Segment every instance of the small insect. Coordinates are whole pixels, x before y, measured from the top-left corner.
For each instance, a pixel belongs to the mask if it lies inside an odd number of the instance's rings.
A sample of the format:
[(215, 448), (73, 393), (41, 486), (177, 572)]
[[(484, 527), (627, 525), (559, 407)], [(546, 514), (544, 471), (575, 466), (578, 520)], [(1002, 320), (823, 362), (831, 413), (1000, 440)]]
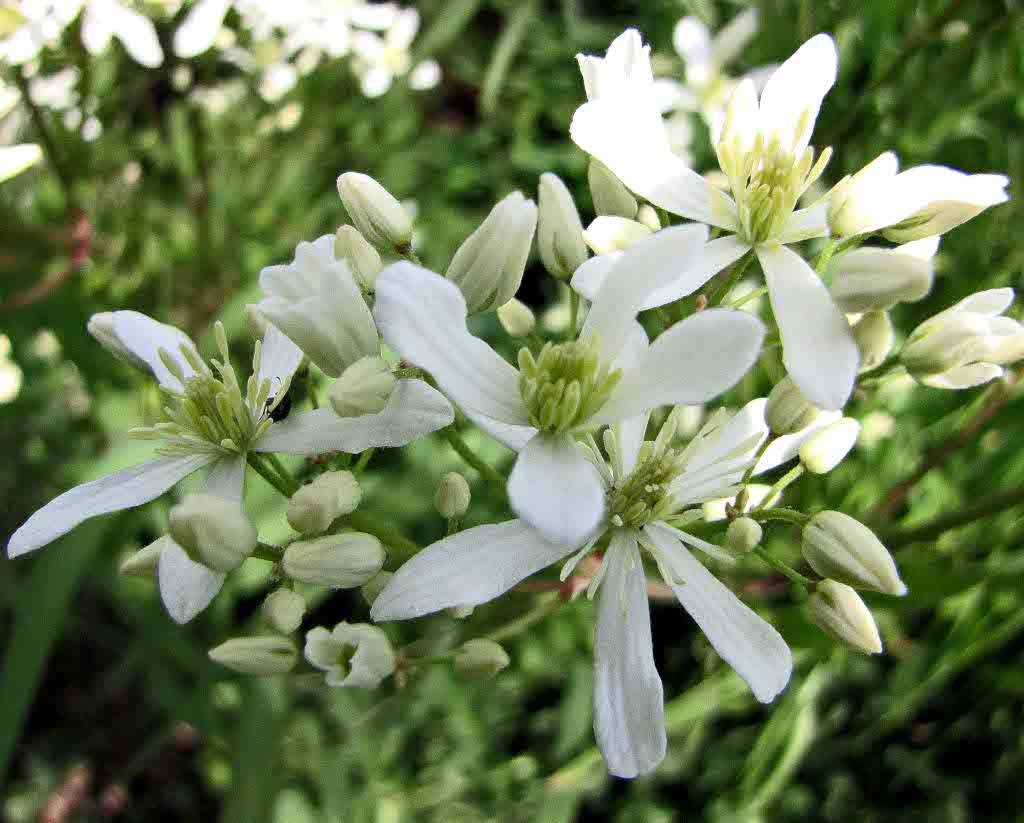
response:
[(266, 403), (265, 408), (265, 413), (269, 414), (271, 420), (278, 422), (287, 418), (291, 410), (292, 402), (289, 394), (285, 394), (275, 406), (271, 408), (272, 404), (275, 402), (276, 398), (269, 398)]

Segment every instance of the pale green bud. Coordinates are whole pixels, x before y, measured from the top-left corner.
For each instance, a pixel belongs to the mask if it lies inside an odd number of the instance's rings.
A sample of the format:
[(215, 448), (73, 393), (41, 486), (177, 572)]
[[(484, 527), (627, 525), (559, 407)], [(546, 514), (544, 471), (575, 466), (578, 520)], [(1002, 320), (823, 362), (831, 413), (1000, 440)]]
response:
[(291, 670), (297, 661), (297, 649), (288, 638), (276, 636), (233, 638), (210, 650), (208, 654), (213, 661), (240, 673), (256, 675), (271, 675), (285, 673)]
[(269, 324), (266, 318), (256, 304), (247, 304), (245, 308), (245, 312), (244, 316), (247, 328), (251, 335), (256, 340), (263, 340), (267, 332)]
[(634, 245), (652, 234), (651, 229), (637, 221), (615, 216), (601, 216), (592, 221), (583, 234), (586, 244), (598, 255), (608, 254), (618, 251), (626, 251)]
[(885, 311), (873, 311), (865, 314), (850, 327), (861, 354), (861, 363), (859, 371), (863, 373), (875, 369), (884, 362), (892, 350), (894, 343), (894, 335), (893, 328), (889, 314)]
[(772, 434), (778, 436), (796, 433), (810, 426), (818, 416), (819, 410), (802, 393), (788, 375), (774, 387), (768, 397), (765, 414), (766, 422)]
[(337, 518), (350, 513), (357, 508), (361, 499), (361, 490), (358, 482), (353, 474), (347, 471), (331, 471), (321, 475), (295, 492), (288, 502), (287, 519), (292, 528), (303, 534), (320, 533), (326, 531)]
[(126, 347), (117, 336), (114, 330), (114, 320), (112, 312), (102, 312), (91, 315), (87, 323), (87, 331), (108, 353), (128, 364), (145, 371), (150, 368), (145, 362)]
[(297, 592), (282, 588), (276, 590), (266, 597), (262, 606), (262, 614), (267, 623), (275, 629), (285, 634), (289, 634), (295, 631), (301, 624), (306, 608), (305, 599)]
[(341, 175), (337, 181), (337, 187), (342, 200), (354, 225), (366, 240), (379, 249), (404, 253), (411, 247), (412, 223), (404, 207), (387, 190), (371, 177), (359, 173), (349, 172)]
[(811, 620), (829, 635), (855, 650), (868, 654), (879, 654), (882, 650), (882, 644), (875, 621), (869, 610), (853, 588), (833, 580), (825, 580), (818, 584), (809, 602)]
[(659, 231), (662, 226), (656, 210), (648, 204), (645, 204), (637, 210), (636, 221), (649, 228), (653, 232)]
[(811, 567), (820, 575), (854, 587), (899, 596), (906, 594), (907, 588), (900, 579), (898, 571), (891, 555), (870, 529), (855, 519), (837, 511), (823, 511), (814, 516), (803, 529), (802, 554)]
[(385, 552), (379, 540), (371, 535), (355, 532), (350, 532), (309, 540), (296, 541), (288, 546), (283, 556), (282, 565), (285, 576), (301, 582), (337, 588), (354, 588), (364, 584), (380, 571), (386, 558)]
[(351, 226), (345, 225), (338, 229), (335, 238), (334, 253), (335, 257), (348, 263), (361, 288), (365, 292), (373, 292), (376, 278), (384, 266), (380, 255), (374, 247), (368, 242), (358, 230)]
[(467, 641), (455, 652), (454, 667), (459, 674), (468, 678), (491, 678), (510, 664), (510, 658), (503, 648), (496, 642), (485, 638), (478, 638)]
[(528, 306), (517, 299), (513, 297), (510, 301), (497, 309), (497, 317), (504, 330), (514, 338), (521, 338), (529, 336), (534, 332), (536, 325), (536, 318), (533, 312)]
[(450, 472), (443, 477), (437, 487), (435, 495), (435, 505), (439, 513), (446, 519), (462, 517), (468, 509), (471, 501), (471, 492), (467, 481), (462, 475), (456, 472)]
[(363, 597), (366, 601), (371, 607), (378, 596), (394, 576), (392, 572), (381, 571), (362, 586), (360, 590)]
[(165, 535), (123, 560), (119, 567), (119, 573), (126, 576), (156, 579), (160, 555), (164, 548), (175, 544), (173, 539)]
[(539, 205), (537, 231), (537, 246), (543, 265), (552, 276), (566, 281), (589, 256), (582, 236), (583, 227), (572, 196), (560, 178), (552, 173), (541, 174), (539, 186)]
[(537, 206), (518, 192), (513, 192), (499, 202), (476, 231), (467, 238), (454, 255), (445, 276), (457, 285), (465, 298), (469, 313), (473, 314), (496, 309), (511, 300), (520, 286), (532, 243), (537, 223)]
[(376, 414), (384, 409), (397, 383), (397, 379), (389, 365), (382, 358), (370, 356), (362, 358), (346, 368), (339, 378), (329, 389), (329, 400), (335, 412), (342, 417), (357, 417), (370, 414)]
[(169, 532), (174, 541), (184, 549), (190, 558), (216, 571), (229, 572), (238, 567), (255, 548), (258, 542), (258, 533), (239, 503), (209, 494), (193, 494), (171, 509), (169, 517)]
[(631, 220), (637, 216), (638, 208), (637, 201), (621, 181), (602, 163), (595, 159), (591, 159), (588, 170), (588, 182), (596, 214), (622, 217)]
[(760, 543), (763, 533), (761, 525), (749, 517), (741, 517), (732, 521), (727, 528), (725, 544), (727, 551), (736, 556), (741, 556), (749, 553)]
[(938, 237), (933, 242), (921, 241), (894, 249), (862, 248), (840, 255), (833, 268), (833, 279), (830, 291), (837, 305), (844, 313), (858, 313), (890, 308), (896, 304), (920, 300), (930, 292), (933, 279), (933, 257), (937, 248)]
[(812, 434), (799, 448), (799, 459), (806, 469), (815, 474), (823, 474), (829, 472), (842, 461), (856, 443), (860, 430), (860, 423), (852, 418), (842, 418)]

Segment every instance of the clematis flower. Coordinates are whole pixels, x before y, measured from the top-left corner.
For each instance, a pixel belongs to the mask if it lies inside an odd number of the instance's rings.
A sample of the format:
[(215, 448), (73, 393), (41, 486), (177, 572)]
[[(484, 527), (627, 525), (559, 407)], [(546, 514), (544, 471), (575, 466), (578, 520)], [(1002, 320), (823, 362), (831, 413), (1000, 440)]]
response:
[[(202, 469), (208, 470), (204, 492), (241, 503), (248, 454), (266, 452), (309, 455), (331, 451), (360, 452), (373, 447), (397, 447), (453, 422), (451, 405), (435, 390), (421, 380), (401, 380), (381, 413), (344, 419), (325, 408), (274, 421), (272, 415), (285, 396), (294, 373), (302, 359), (301, 351), (272, 325), (255, 352), (252, 375), (243, 387), (231, 365), (223, 326), (216, 326), (220, 358), (211, 368), (202, 361), (193, 342), (182, 331), (132, 311), (118, 311), (104, 316), (92, 327), (101, 342), (120, 357), (151, 370), (168, 398), (167, 422), (130, 432), (133, 437), (160, 442), (156, 457), (67, 491), (36, 512), (13, 534), (6, 549), (11, 559), (41, 548), (92, 517), (132, 508), (152, 501), (186, 477)], [(171, 616), (179, 623), (185, 623), (207, 606), (220, 588), (226, 575), (191, 560), (182, 548), (169, 538), (159, 558), (158, 575), (161, 596)]]
[(325, 678), (328, 686), (373, 689), (394, 672), (396, 662), (394, 652), (388, 638), (380, 628), (366, 624), (351, 624), (342, 621), (331, 630), (318, 626), (306, 634), (304, 656), (310, 664), (326, 673)]
[[(833, 40), (825, 34), (812, 38), (772, 74), (759, 98), (752, 80), (744, 79), (733, 92), (716, 149), (722, 170), (729, 179), (730, 195), (714, 187), (672, 152), (660, 114), (652, 101), (649, 54), (632, 28), (613, 41), (606, 58), (580, 58), (589, 101), (576, 111), (571, 128), (572, 138), (580, 147), (606, 165), (631, 190), (671, 213), (721, 228), (730, 233), (709, 243), (704, 254), (669, 286), (649, 298), (657, 306), (694, 292), (716, 273), (753, 251), (762, 265), (783, 346), (783, 360), (791, 377), (818, 407), (833, 410), (843, 406), (850, 395), (858, 369), (859, 353), (848, 324), (817, 274), (788, 244), (828, 235), (827, 202), (796, 210), (797, 201), (820, 176), (830, 155), (828, 150), (816, 160), (808, 142), (823, 98), (837, 78), (837, 56)], [(599, 94), (591, 93), (595, 77), (600, 77)]]
[(42, 151), (40, 146), (36, 144), (19, 144), (7, 146), (0, 146), (0, 183), (16, 176), (39, 161), (42, 157)]
[(418, 266), (403, 261), (386, 268), (377, 279), (374, 315), (383, 338), (405, 359), (430, 373), (445, 394), (483, 429), (519, 454), (508, 483), (509, 502), (516, 514), (557, 544), (576, 548), (589, 538), (606, 514), (601, 478), (579, 449), (573, 435), (600, 425), (627, 419), (664, 404), (697, 404), (710, 400), (735, 384), (752, 366), (760, 350), (764, 329), (759, 320), (741, 312), (708, 310), (680, 322), (650, 345), (635, 318), (647, 293), (672, 276), (705, 249), (706, 226), (685, 226), (663, 231), (635, 245), (620, 259), (596, 296), (579, 341), (546, 346), (536, 358), (526, 347), (518, 355), (518, 370), (466, 330), (467, 303), (455, 284)]
[(164, 56), (155, 27), (150, 19), (143, 14), (116, 0), (85, 0), (82, 13), (81, 30), (82, 42), (88, 52), (94, 56), (107, 48), (112, 38), (116, 37), (135, 62), (145, 67), (154, 68), (162, 65)]
[(423, 61), (413, 66), (410, 48), (419, 28), (419, 15), (416, 9), (402, 9), (396, 14), (391, 25), (381, 35), (365, 31), (357, 32), (353, 37), (352, 46), (355, 57), (352, 68), (360, 79), (361, 90), (366, 97), (374, 98), (385, 94), (396, 79), (408, 74), (410, 87), (416, 90), (425, 90), (436, 86), (440, 80), (440, 68), (436, 61), (430, 60)]

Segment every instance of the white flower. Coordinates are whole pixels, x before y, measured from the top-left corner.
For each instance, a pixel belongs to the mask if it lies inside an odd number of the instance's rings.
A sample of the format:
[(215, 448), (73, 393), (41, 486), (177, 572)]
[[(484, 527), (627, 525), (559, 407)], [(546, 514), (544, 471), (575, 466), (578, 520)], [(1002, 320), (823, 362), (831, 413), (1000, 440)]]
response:
[(636, 416), (662, 404), (701, 404), (733, 386), (757, 359), (763, 335), (761, 321), (740, 312), (710, 309), (680, 322), (650, 345), (635, 318), (647, 294), (703, 248), (706, 227), (684, 226), (660, 232), (633, 247), (618, 263), (597, 294), (579, 341), (547, 346), (536, 359), (525, 347), (519, 354), (519, 371), (466, 329), (467, 304), (457, 286), (433, 273), (404, 261), (392, 265), (379, 275), (374, 313), (381, 335), (402, 357), (430, 373), (444, 393), (486, 432), (520, 453), (508, 482), (509, 501), (517, 515), (559, 544), (578, 547), (591, 535), (604, 516), (604, 495), (600, 477), (580, 451), (573, 433)]
[(850, 314), (890, 308), (898, 303), (920, 300), (930, 292), (934, 273), (933, 259), (937, 251), (939, 238), (933, 237), (904, 244), (894, 249), (861, 248), (838, 255), (833, 270), (833, 280), (830, 290), (833, 298), (843, 312)]
[(419, 27), (419, 13), (414, 9), (408, 8), (397, 13), (392, 23), (382, 35), (364, 31), (358, 32), (353, 36), (352, 45), (355, 56), (353, 68), (360, 80), (362, 92), (367, 97), (379, 97), (389, 90), (395, 79), (410, 74), (410, 85), (417, 90), (425, 90), (437, 84), (440, 79), (440, 69), (434, 61), (425, 61), (413, 67), (410, 49)]
[(182, 24), (175, 32), (173, 46), (176, 56), (184, 58), (195, 57), (212, 47), (226, 15), (232, 4), (232, 0), (199, 0), (189, 12)]
[[(208, 469), (204, 492), (241, 503), (248, 454), (263, 452), (309, 455), (338, 450), (355, 454), (371, 447), (396, 447), (451, 423), (453, 416), (449, 403), (436, 391), (420, 380), (401, 380), (386, 408), (378, 414), (352, 419), (341, 419), (328, 408), (294, 415), (275, 423), (269, 415), (286, 393), (293, 374), (301, 360), (301, 352), (274, 327), (270, 327), (254, 358), (254, 375), (241, 385), (228, 359), (227, 343), (220, 325), (217, 336), (221, 359), (214, 372), (201, 360), (193, 343), (180, 331), (133, 311), (116, 311), (110, 316), (112, 332), (134, 362), (144, 363), (154, 374), (168, 398), (171, 417), (166, 423), (132, 432), (136, 437), (162, 441), (155, 458), (69, 490), (36, 512), (13, 534), (6, 549), (11, 559), (45, 546), (87, 519), (149, 503), (195, 471)], [(185, 623), (207, 606), (222, 585), (225, 575), (191, 560), (172, 540), (160, 555), (158, 578), (162, 599), (173, 619)]]
[(326, 681), (329, 686), (374, 689), (395, 670), (395, 656), (388, 638), (380, 628), (366, 624), (350, 624), (341, 621), (330, 631), (323, 627), (317, 627), (307, 633), (304, 653), (308, 662), (326, 673)]
[(42, 157), (42, 149), (36, 144), (20, 144), (0, 147), (0, 183), (16, 176), (39, 161)]
[[(631, 190), (669, 212), (731, 232), (711, 242), (703, 254), (671, 284), (650, 299), (656, 306), (697, 291), (711, 276), (754, 250), (765, 273), (771, 302), (783, 344), (783, 360), (790, 375), (810, 400), (823, 409), (841, 409), (850, 395), (858, 369), (859, 353), (846, 319), (813, 269), (786, 244), (827, 235), (826, 203), (796, 210), (797, 200), (820, 175), (829, 156), (827, 151), (815, 162), (809, 139), (823, 98), (837, 78), (837, 56), (833, 40), (825, 34), (812, 38), (770, 76), (759, 99), (751, 79), (742, 80), (732, 95), (717, 150), (720, 163), (730, 182), (730, 195), (714, 187), (672, 153), (659, 112), (651, 102), (649, 59), (636, 30), (628, 30), (611, 45), (607, 59), (581, 58), (593, 73), (594, 60), (601, 64), (601, 93), (577, 110), (571, 128), (572, 140), (616, 174)], [(611, 60), (612, 51), (634, 55), (626, 69)], [(608, 76), (619, 65), (616, 79)]]
[(16, 5), (16, 12), (22, 19), (21, 25), (0, 41), (0, 58), (13, 65), (21, 65), (34, 59), (42, 49), (56, 46), (64, 30), (80, 12), (84, 0), (73, 0), (62, 2), (51, 0), (21, 0)]
[(150, 19), (117, 0), (85, 0), (81, 26), (82, 42), (88, 52), (95, 55), (106, 49), (114, 36), (119, 40), (133, 60), (143, 66), (153, 68), (161, 65), (164, 57), (155, 27)]

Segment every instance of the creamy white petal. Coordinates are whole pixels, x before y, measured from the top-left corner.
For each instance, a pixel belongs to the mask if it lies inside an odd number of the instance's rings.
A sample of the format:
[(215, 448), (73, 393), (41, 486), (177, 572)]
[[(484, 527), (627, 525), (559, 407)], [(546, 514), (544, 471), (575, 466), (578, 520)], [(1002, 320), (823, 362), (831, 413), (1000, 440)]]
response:
[(303, 354), (300, 348), (272, 324), (268, 324), (267, 330), (262, 341), (260, 367), (257, 379), (261, 383), (265, 378), (271, 382), (270, 397), (275, 396), (278, 388), (291, 378), (302, 362)]
[(384, 409), (378, 413), (354, 417), (340, 417), (332, 409), (325, 407), (304, 414), (292, 415), (280, 422), (275, 422), (254, 447), (253, 451), (305, 455), (311, 455), (337, 451), (355, 454), (370, 448), (399, 447), (451, 424), (455, 418), (452, 408), (442, 394), (421, 380), (405, 379), (398, 381)]
[(202, 454), (177, 457), (159, 457), (78, 486), (57, 497), (32, 515), (11, 537), (7, 547), (8, 557), (13, 558), (42, 547), (65, 534), (84, 521), (93, 517), (132, 508), (151, 501), (162, 494), (186, 476), (211, 463), (215, 457), (211, 455)]
[(812, 434), (838, 420), (843, 416), (842, 411), (821, 411), (811, 425), (795, 433), (778, 437), (767, 447), (756, 464), (754, 474), (760, 474), (796, 458), (800, 447)]
[(988, 363), (974, 363), (951, 369), (941, 374), (928, 377), (923, 382), (932, 387), (957, 390), (969, 388), (987, 383), (1002, 376), (1005, 371), (1002, 367)]
[(716, 436), (709, 438), (694, 451), (686, 465), (687, 473), (694, 472), (724, 459), (743, 444), (747, 444), (744, 454), (752, 456), (769, 433), (764, 416), (766, 405), (766, 398), (758, 398), (747, 403), (722, 426)]
[(615, 252), (611, 253), (593, 256), (577, 268), (570, 281), (571, 287), (579, 294), (589, 301), (593, 301), (605, 279), (616, 263), (622, 256), (624, 252)]
[(600, 523), (605, 513), (604, 485), (595, 467), (587, 460), (578, 444), (569, 436), (540, 433), (531, 440), (520, 453), (508, 481), (508, 495), (511, 509), (524, 521), (539, 531), (549, 540), (570, 550), (578, 549), (593, 533)]
[(187, 623), (206, 608), (223, 586), (225, 575), (191, 560), (180, 546), (172, 541), (161, 552), (157, 571), (159, 592), (164, 605), (172, 619), (179, 624)]
[(19, 144), (17, 145), (0, 147), (0, 182), (3, 182), (15, 176), (36, 163), (42, 158), (42, 148), (36, 144)]
[(417, 617), (447, 608), (477, 606), (498, 597), (524, 578), (560, 560), (570, 553), (571, 548), (553, 545), (519, 519), (500, 524), (480, 526), (463, 531), (430, 545), (418, 553), (398, 570), (374, 601), (370, 617), (375, 621), (401, 620)]
[(109, 8), (110, 23), (114, 33), (134, 61), (145, 67), (154, 68), (162, 65), (164, 56), (154, 24), (145, 15), (119, 4), (110, 4), (115, 8)]
[(176, 56), (186, 58), (195, 57), (210, 48), (213, 44), (227, 12), (231, 4), (231, 0), (201, 0), (188, 14), (181, 26), (175, 32), (173, 45)]
[(123, 310), (112, 313), (114, 333), (120, 342), (134, 355), (147, 364), (162, 387), (181, 392), (184, 387), (163, 363), (159, 355), (161, 349), (166, 350), (186, 377), (192, 376), (196, 373), (180, 352), (180, 347), (185, 346), (199, 358), (195, 345), (185, 333), (172, 326), (157, 321), (139, 312)]
[(634, 534), (624, 529), (616, 529), (608, 550), (607, 571), (599, 593), (598, 619), (594, 655), (594, 729), (596, 738), (609, 770), (616, 777), (630, 778), (652, 771), (665, 757), (666, 745), (662, 684), (654, 662), (645, 574)]
[(1013, 289), (1008, 287), (980, 291), (962, 300), (946, 311), (951, 312), (971, 312), (984, 315), (988, 317), (994, 317), (1003, 313), (1012, 303), (1015, 294)]
[(643, 445), (650, 415), (648, 411), (642, 414), (619, 421), (614, 426), (621, 453), (622, 467), (624, 476), (632, 472), (636, 466), (640, 450)]
[(764, 270), (772, 307), (780, 332), (783, 348), (783, 361), (791, 377), (807, 398), (820, 408), (828, 410), (840, 409), (847, 402), (855, 381), (860, 360), (859, 352), (846, 318), (839, 310), (821, 279), (801, 257), (784, 245), (770, 249), (758, 248), (758, 256)]
[(741, 56), (744, 50), (759, 29), (759, 11), (755, 8), (749, 8), (738, 14), (713, 36), (711, 43), (711, 51), (715, 64), (722, 67)]
[(244, 482), (247, 465), (245, 455), (234, 455), (221, 458), (212, 466), (207, 476), (204, 487), (206, 493), (241, 503), (244, 497)]
[(529, 425), (513, 425), (500, 422), (486, 416), (470, 411), (464, 411), (467, 418), (490, 436), (504, 445), (516, 451), (520, 451), (539, 432), (536, 427)]
[(688, 69), (690, 64), (707, 65), (712, 61), (712, 36), (706, 25), (698, 18), (691, 16), (687, 16), (680, 19), (676, 24), (673, 30), (672, 42), (677, 53), (686, 63)]
[(650, 294), (643, 304), (641, 309), (648, 309), (667, 304), (696, 291), (707, 283), (710, 278), (738, 260), (751, 249), (750, 245), (742, 240), (736, 235), (727, 235), (708, 242), (683, 271), (672, 282)]
[(810, 207), (798, 210), (790, 214), (776, 240), (781, 244), (786, 245), (814, 238), (829, 236), (828, 213), (828, 201), (826, 200)]

